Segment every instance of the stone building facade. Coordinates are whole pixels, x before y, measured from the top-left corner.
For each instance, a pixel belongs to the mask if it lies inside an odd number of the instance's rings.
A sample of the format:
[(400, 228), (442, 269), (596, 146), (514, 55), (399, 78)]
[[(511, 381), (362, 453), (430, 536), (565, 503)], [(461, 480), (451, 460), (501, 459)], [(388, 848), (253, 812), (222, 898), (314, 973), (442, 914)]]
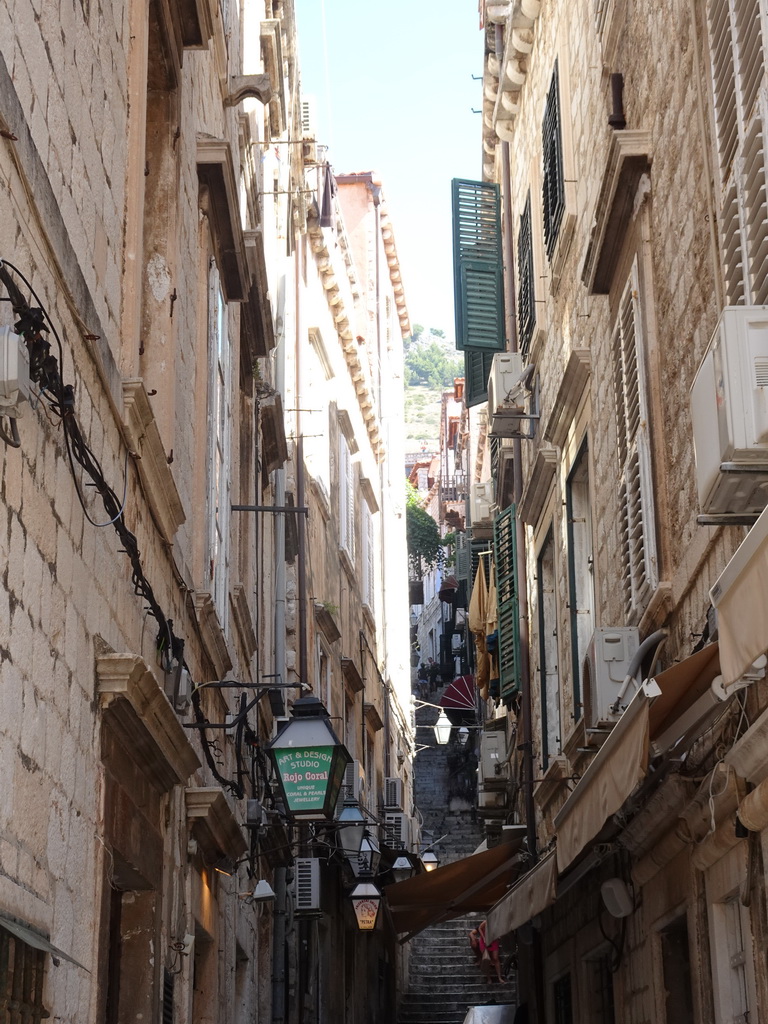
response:
[[(762, 147), (766, 70), (765, 10), (760, 3), (671, 2), (647, 6), (627, 0), (570, 4), (488, 0), (484, 5), (483, 181), (460, 184), (457, 259), (479, 258), (481, 231), (465, 252), (470, 207), (488, 209), (499, 232), (494, 287), (506, 306), (483, 336), (466, 334), (468, 404), (476, 421), (488, 423), (489, 442), (476, 448), (477, 477), (497, 483), (494, 558), (499, 591), (500, 702), (487, 708), (493, 730), (503, 718), (518, 751), (509, 768), (508, 819), (528, 825), (527, 854), (515, 870), (516, 886), (488, 917), (491, 931), (517, 944), (522, 992), (536, 1021), (723, 1021), (760, 1018), (766, 1004), (764, 821), (749, 812), (763, 775), (744, 752), (764, 757), (766, 692), (761, 663), (729, 675), (731, 639), (717, 633), (718, 580), (765, 504), (749, 485), (717, 502), (702, 491), (701, 468), (707, 453), (700, 422), (716, 422), (727, 391), (691, 398), (691, 389), (727, 306), (740, 324), (763, 313), (766, 166)], [(490, 369), (493, 349), (520, 354), (509, 379)], [(746, 342), (731, 330), (723, 343), (734, 361), (747, 355)], [(460, 315), (470, 316), (471, 287), (457, 274)], [(764, 385), (758, 375), (745, 393), (760, 404)], [(760, 441), (753, 448), (757, 481), (765, 471)]]
[[(3, 693), (0, 756), (6, 774), (0, 806), (0, 1006), (9, 1019), (79, 1021), (384, 1021), (399, 964), (384, 918), (362, 946), (347, 895), (351, 879), (337, 846), (335, 828), (296, 827), (281, 808), (265, 750), (295, 699), (309, 692), (321, 698), (355, 761), (348, 794), (383, 835), (386, 805), (404, 820), (393, 848), (412, 846), (408, 647), (401, 439), (401, 335), (409, 326), (391, 227), (374, 177), (334, 184), (302, 115), (292, 2), (271, 0), (247, 4), (150, 1), (125, 5), (20, 3), (0, 11), (0, 208), (5, 229), (0, 279), (3, 366), (0, 462), (0, 685)], [(321, 860), (320, 889), (306, 905), (295, 881), (299, 862)], [(318, 957), (324, 940), (345, 951), (340, 971)], [(260, 903), (258, 882), (269, 883), (275, 898)], [(318, 390), (327, 418), (317, 425)]]

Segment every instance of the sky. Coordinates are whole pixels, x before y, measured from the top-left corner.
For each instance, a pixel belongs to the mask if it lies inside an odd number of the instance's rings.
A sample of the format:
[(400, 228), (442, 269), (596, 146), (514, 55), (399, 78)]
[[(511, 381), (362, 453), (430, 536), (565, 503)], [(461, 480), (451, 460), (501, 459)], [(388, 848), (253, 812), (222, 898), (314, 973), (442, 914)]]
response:
[(411, 324), (444, 330), (448, 338), (454, 338), (451, 215), (451, 178), (481, 178), (482, 138), (481, 114), (482, 98), (483, 35), (479, 28), (478, 0), (296, 0), (302, 97), (315, 96), (318, 143), (328, 146), (327, 157), (335, 173), (373, 171), (379, 174), (395, 237)]

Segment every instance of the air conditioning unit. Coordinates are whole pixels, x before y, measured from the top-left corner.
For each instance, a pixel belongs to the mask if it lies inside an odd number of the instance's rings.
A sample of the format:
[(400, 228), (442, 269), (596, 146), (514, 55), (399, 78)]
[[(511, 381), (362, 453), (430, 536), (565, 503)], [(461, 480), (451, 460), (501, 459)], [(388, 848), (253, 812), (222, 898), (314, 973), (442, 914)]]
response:
[(388, 777), (384, 779), (384, 805), (386, 809), (403, 811), (403, 780), (398, 777)]
[(505, 760), (507, 743), (505, 730), (500, 729), (482, 731), (480, 737), (480, 763), (483, 786), (487, 788), (504, 786), (508, 780), (509, 772), (509, 765)]
[(409, 817), (401, 812), (385, 812), (384, 825), (384, 843), (392, 849), (404, 849), (409, 846), (411, 839), (411, 825)]
[(768, 504), (768, 306), (728, 307), (724, 309), (692, 387), (690, 399), (696, 466), (696, 477), (700, 508), (703, 513), (760, 513)]
[(501, 352), (494, 354), (488, 384), (488, 408), (489, 432), (493, 435), (504, 437), (512, 436), (520, 431), (520, 416), (526, 413), (525, 407), (528, 391), (522, 383), (523, 373), (522, 356), (518, 353)]
[(319, 916), (321, 912), (320, 901), (320, 860), (316, 858), (297, 858), (294, 863), (294, 877), (293, 886), (294, 908), (296, 914), (304, 916)]
[(361, 761), (354, 759), (346, 766), (340, 795), (340, 800), (348, 802), (357, 802), (364, 801), (365, 797), (365, 776), (363, 767)]
[(470, 518), (473, 525), (483, 523), (490, 524), (493, 518), (493, 509), (495, 501), (494, 483), (491, 479), (485, 482), (472, 484), (470, 490)]
[[(639, 646), (639, 630), (635, 627), (618, 627), (614, 628), (599, 628), (595, 630), (584, 658), (582, 673), (582, 696), (586, 728), (597, 728), (602, 724), (614, 724), (621, 713), (610, 710), (617, 700), (631, 661)], [(630, 688), (624, 697), (624, 706), (634, 694), (634, 690)]]

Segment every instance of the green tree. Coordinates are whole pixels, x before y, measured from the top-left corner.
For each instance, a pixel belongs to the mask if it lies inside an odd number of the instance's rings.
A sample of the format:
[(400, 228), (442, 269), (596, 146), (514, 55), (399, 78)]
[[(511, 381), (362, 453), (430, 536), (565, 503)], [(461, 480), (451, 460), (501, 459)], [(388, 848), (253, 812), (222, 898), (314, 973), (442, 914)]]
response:
[(427, 570), (439, 563), (443, 554), (438, 526), (432, 516), (422, 507), (420, 495), (410, 482), (406, 480), (406, 525), (409, 574), (412, 579), (421, 579)]
[(445, 332), (436, 328), (431, 328), (426, 333), (422, 325), (415, 324), (412, 335), (404, 341), (405, 373), (406, 384), (412, 386), (425, 386), (438, 389), (452, 385), (453, 379), (463, 374), (463, 364), (455, 355), (445, 337)]

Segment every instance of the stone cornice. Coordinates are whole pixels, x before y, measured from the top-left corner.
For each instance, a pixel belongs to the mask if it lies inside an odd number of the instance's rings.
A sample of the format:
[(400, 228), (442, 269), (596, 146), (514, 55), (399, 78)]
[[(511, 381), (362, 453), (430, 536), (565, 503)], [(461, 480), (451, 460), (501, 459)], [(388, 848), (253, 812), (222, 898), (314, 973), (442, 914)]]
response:
[(210, 658), (219, 679), (223, 679), (232, 666), (232, 662), (223, 630), (217, 614), (214, 602), (211, 593), (204, 591), (196, 591), (193, 595), (193, 602), (195, 613), (204, 647)]
[(122, 744), (151, 784), (163, 792), (170, 790), (174, 785), (183, 784), (200, 766), (199, 759), (163, 690), (142, 658), (133, 654), (108, 654), (96, 659), (96, 673), (101, 707), (112, 728), (122, 740)]
[(543, 432), (543, 437), (557, 447), (562, 447), (591, 373), (591, 357), (588, 349), (573, 349), (570, 354), (561, 383), (556, 396), (552, 410)]
[(245, 852), (247, 845), (244, 835), (222, 791), (215, 787), (191, 787), (186, 789), (185, 796), (187, 816), (192, 833), (201, 845), (204, 855), (211, 859), (221, 856), (231, 857), (235, 860)]

